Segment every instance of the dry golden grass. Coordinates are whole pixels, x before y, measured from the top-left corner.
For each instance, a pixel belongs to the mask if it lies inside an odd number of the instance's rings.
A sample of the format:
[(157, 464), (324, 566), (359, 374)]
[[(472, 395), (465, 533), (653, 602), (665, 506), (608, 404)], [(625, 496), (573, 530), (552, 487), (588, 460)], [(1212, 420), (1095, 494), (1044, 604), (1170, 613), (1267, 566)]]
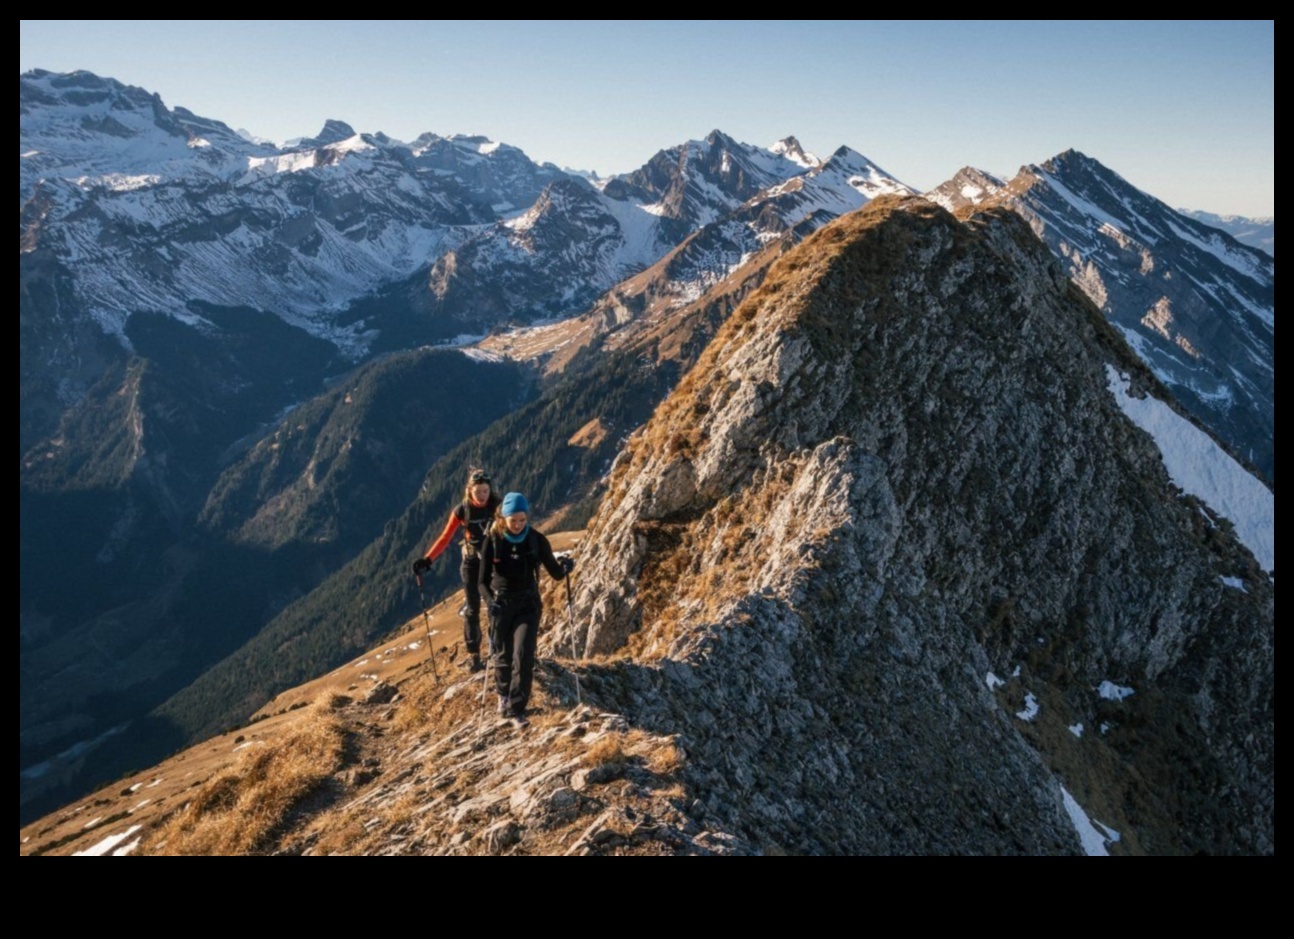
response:
[(582, 762), (589, 767), (612, 765), (623, 766), (632, 763), (641, 765), (654, 774), (665, 776), (678, 772), (684, 765), (682, 755), (673, 741), (648, 734), (642, 730), (634, 729), (624, 733), (610, 733), (600, 738), (590, 745), (583, 755)]
[[(380, 824), (373, 826), (380, 832), (394, 831), (408, 826), (425, 803), (425, 795), (410, 791), (397, 796), (393, 799), (380, 805), (372, 816), (380, 820)], [(385, 835), (380, 834), (376, 836), (378, 844)]]
[(608, 434), (607, 426), (602, 422), (601, 418), (594, 418), (579, 429), (568, 441), (568, 445), (590, 449), (597, 447), (605, 440)]
[(682, 769), (684, 761), (676, 745), (672, 742), (666, 742), (654, 748), (646, 755), (646, 768), (657, 775), (671, 775)]
[(240, 855), (257, 853), (269, 847), (274, 835), (295, 808), (343, 763), (343, 730), (331, 713), (327, 700), (297, 730), (273, 746), (252, 748), (233, 768), (202, 785), (191, 800), (149, 840), (154, 849), (146, 853), (169, 855)]
[(622, 734), (613, 733), (605, 736), (594, 742), (584, 753), (583, 762), (590, 767), (609, 765), (623, 765), (629, 758), (625, 748), (625, 740)]
[(319, 856), (363, 854), (362, 847), (368, 834), (360, 818), (355, 814), (335, 823), (327, 828), (313, 846), (312, 853)]
[(405, 682), (401, 687), (401, 699), (397, 704), (392, 726), (394, 731), (402, 734), (426, 728), (438, 722), (431, 719), (439, 709), (444, 689), (421, 677)]

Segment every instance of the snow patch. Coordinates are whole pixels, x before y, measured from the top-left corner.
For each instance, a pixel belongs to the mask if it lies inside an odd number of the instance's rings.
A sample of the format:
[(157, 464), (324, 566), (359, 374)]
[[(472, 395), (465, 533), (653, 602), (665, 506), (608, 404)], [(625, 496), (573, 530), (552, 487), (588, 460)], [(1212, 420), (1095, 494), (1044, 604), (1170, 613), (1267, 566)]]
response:
[(138, 839), (122, 848), (120, 852), (113, 850), (133, 834), (141, 829), (142, 825), (134, 825), (123, 832), (109, 836), (85, 850), (75, 852), (70, 856), (96, 856), (113, 855), (120, 856), (133, 850), (139, 844)]
[(1025, 694), (1025, 706), (1021, 711), (1017, 712), (1015, 716), (1021, 720), (1030, 721), (1040, 712), (1040, 706), (1035, 695), (1030, 692)]
[(1103, 680), (1097, 688), (1097, 692), (1100, 697), (1107, 700), (1111, 700), (1120, 701), (1134, 694), (1135, 690), (1129, 687), (1118, 685), (1108, 680)]
[(1109, 226), (1119, 232), (1124, 234), (1125, 224), (1095, 204), (1074, 192), (1062, 183), (1056, 177), (1039, 168), (1037, 171), (1057, 193), (1081, 215), (1087, 215), (1100, 222)]
[(1105, 845), (1119, 841), (1120, 837), (1118, 833), (1091, 819), (1064, 786), (1061, 787), (1064, 806), (1079, 836), (1082, 847), (1087, 856), (1110, 856)]
[(1186, 492), (1203, 500), (1217, 513), (1233, 522), (1236, 536), (1253, 554), (1265, 571), (1274, 572), (1274, 493), (1228, 455), (1212, 438), (1175, 412), (1165, 403), (1150, 396), (1138, 399), (1128, 394), (1130, 382), (1111, 365), (1106, 364), (1108, 387), (1122, 411), (1139, 427), (1151, 435), (1158, 447), (1171, 480)]
[(338, 152), (356, 152), (377, 149), (374, 145), (364, 140), (361, 134), (356, 134), (351, 137), (328, 145), (324, 148)]

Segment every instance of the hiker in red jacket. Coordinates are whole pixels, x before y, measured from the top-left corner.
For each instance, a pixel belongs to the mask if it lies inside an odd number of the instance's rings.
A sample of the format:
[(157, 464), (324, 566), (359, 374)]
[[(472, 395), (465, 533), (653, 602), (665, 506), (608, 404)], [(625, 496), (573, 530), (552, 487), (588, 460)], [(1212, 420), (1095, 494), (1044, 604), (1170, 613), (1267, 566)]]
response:
[(480, 552), (486, 532), (501, 501), (494, 492), (489, 475), (484, 470), (474, 469), (470, 474), (462, 502), (454, 507), (442, 532), (423, 557), (413, 562), (414, 577), (419, 577), (431, 567), (432, 562), (444, 552), (460, 528), (463, 532), (461, 574), (466, 598), (462, 609), (464, 646), (469, 655), (468, 664), (471, 671), (479, 671), (484, 667), (480, 655), (481, 638), (480, 619)]

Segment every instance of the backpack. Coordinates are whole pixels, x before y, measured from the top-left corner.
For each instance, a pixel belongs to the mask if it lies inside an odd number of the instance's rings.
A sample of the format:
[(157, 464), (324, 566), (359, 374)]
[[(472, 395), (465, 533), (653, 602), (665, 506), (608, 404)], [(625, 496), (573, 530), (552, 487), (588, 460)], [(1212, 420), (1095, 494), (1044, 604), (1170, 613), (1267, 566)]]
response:
[(472, 510), (476, 508), (465, 498), (455, 510), (455, 514), (463, 528), (463, 555), (468, 558), (476, 558), (488, 534), (489, 527), (492, 523), (494, 510), (502, 500), (492, 493), (485, 506), (477, 509), (485, 513), (481, 518), (472, 519)]

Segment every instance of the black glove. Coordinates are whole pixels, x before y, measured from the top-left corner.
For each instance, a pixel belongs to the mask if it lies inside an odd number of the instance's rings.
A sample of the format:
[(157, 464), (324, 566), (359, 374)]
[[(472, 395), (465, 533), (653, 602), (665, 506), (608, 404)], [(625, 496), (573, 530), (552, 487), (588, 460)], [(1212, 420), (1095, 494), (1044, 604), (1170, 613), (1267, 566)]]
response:
[(412, 565), (412, 571), (415, 577), (419, 577), (431, 568), (432, 564), (425, 556), (414, 561)]
[(559, 559), (559, 564), (565, 574), (569, 575), (575, 568), (575, 560), (569, 556), (564, 556)]

